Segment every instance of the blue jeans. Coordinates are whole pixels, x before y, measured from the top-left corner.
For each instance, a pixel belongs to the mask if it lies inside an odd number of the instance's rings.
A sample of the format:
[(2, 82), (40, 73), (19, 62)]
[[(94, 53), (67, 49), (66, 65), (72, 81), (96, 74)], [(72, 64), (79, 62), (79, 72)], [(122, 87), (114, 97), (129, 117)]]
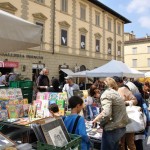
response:
[(119, 148), (119, 142), (122, 136), (125, 134), (126, 129), (125, 127), (123, 128), (116, 129), (109, 131), (107, 131), (103, 130), (102, 141), (101, 146), (101, 150), (118, 150)]

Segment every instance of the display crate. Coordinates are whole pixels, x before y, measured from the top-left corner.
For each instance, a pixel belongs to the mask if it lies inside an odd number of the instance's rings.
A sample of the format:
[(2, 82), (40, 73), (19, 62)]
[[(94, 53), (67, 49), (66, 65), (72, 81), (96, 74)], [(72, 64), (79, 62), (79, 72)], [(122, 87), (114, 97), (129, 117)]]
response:
[(9, 87), (16, 88), (20, 88), (24, 89), (29, 88), (33, 88), (33, 81), (27, 80), (25, 81), (10, 81), (9, 86)]
[(71, 141), (66, 145), (62, 147), (59, 147), (51, 145), (46, 144), (39, 142), (37, 142), (37, 150), (70, 150), (71, 147), (72, 150), (76, 149), (77, 150), (81, 150), (81, 136), (73, 134), (69, 134), (71, 138)]
[(29, 81), (28, 80), (24, 81), (19, 81), (19, 87), (24, 89), (29, 88), (33, 88), (33, 81)]
[(33, 92), (32, 91), (27, 93), (22, 93), (23, 97), (23, 98), (27, 98), (28, 99), (28, 103), (32, 103)]
[(19, 82), (17, 81), (10, 81), (9, 83), (9, 87), (15, 88), (19, 88)]

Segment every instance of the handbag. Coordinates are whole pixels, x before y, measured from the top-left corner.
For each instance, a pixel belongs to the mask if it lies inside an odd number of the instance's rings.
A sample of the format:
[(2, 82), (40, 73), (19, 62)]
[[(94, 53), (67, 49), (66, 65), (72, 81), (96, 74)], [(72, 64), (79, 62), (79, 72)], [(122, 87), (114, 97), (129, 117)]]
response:
[(144, 130), (146, 126), (146, 117), (144, 113), (142, 112), (141, 107), (137, 106), (128, 106), (127, 105), (126, 110), (129, 120), (129, 122), (126, 126), (126, 133), (132, 133), (139, 132)]

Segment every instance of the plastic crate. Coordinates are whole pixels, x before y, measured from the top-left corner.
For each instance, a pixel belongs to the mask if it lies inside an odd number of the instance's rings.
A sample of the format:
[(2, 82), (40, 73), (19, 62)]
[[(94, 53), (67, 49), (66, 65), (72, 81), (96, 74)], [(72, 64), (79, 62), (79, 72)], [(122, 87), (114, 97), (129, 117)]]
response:
[(15, 88), (19, 88), (19, 82), (17, 81), (10, 81), (9, 83), (9, 87)]
[(26, 89), (22, 88), (21, 91), (22, 89), (22, 94), (31, 94), (33, 91), (33, 89), (29, 88), (24, 88)]
[(22, 93), (23, 97), (23, 98), (27, 98), (28, 99), (28, 103), (32, 103), (33, 93), (31, 92), (27, 93)]
[(33, 81), (19, 81), (19, 87), (24, 89), (29, 88), (33, 88)]
[(71, 141), (66, 145), (62, 147), (59, 147), (51, 145), (46, 144), (39, 142), (37, 142), (37, 150), (70, 150), (70, 148), (73, 150), (73, 149), (77, 149), (78, 147), (78, 150), (81, 150), (81, 136), (73, 134), (69, 134), (71, 138)]

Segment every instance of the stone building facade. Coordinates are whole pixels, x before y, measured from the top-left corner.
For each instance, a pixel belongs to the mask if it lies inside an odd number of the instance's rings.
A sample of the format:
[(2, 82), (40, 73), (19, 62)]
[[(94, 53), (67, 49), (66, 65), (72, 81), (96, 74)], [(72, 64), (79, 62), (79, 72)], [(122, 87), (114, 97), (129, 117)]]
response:
[(19, 67), (14, 70), (21, 73), (22, 75), (27, 77), (32, 78), (32, 73), (40, 69), (45, 66), (49, 68), (50, 72), (49, 77), (58, 77), (59, 73), (59, 69), (64, 66), (74, 71), (74, 70), (77, 65), (80, 69), (81, 66), (86, 69), (93, 69), (106, 63), (110, 60), (113, 59), (124, 61), (124, 24), (130, 23), (130, 21), (113, 10), (96, 0), (14, 0), (0, 0), (0, 9), (12, 13), (17, 16), (34, 23), (43, 27), (43, 32), (42, 43), (40, 47), (33, 48), (25, 50), (21, 50), (14, 53), (15, 52), (0, 54), (0, 59), (2, 60), (15, 61), (19, 62)]
[(126, 40), (124, 44), (124, 59), (126, 64), (130, 67), (143, 72), (147, 72), (150, 71), (150, 37), (148, 36), (141, 38), (136, 38), (134, 34), (132, 33), (125, 33), (125, 38)]

